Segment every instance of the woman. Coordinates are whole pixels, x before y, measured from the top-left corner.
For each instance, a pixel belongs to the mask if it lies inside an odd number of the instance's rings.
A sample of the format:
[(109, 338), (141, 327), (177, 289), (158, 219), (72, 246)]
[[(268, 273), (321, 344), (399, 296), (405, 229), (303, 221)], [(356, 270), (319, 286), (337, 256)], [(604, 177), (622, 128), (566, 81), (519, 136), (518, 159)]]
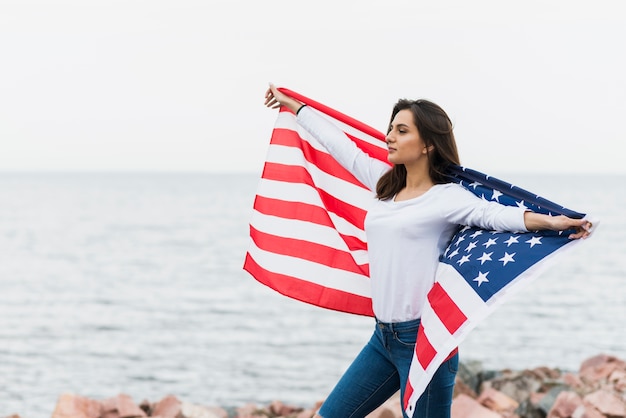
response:
[[(482, 200), (459, 185), (449, 182), (446, 171), (449, 166), (460, 164), (451, 121), (445, 111), (435, 104), (425, 100), (401, 100), (394, 106), (386, 137), (389, 165), (374, 159), (358, 149), (341, 130), (295, 99), (284, 94), (271, 84), (265, 95), (265, 106), (272, 108), (284, 105), (297, 115), (296, 121), (320, 142), (336, 160), (376, 194), (377, 199), (368, 210), (365, 225), (368, 247), (372, 301), (376, 322), (374, 334), (324, 402), (316, 417), (326, 418), (363, 418), (400, 389), (403, 398), (421, 315), (427, 293), (433, 284), (439, 257), (460, 224), (501, 231), (560, 230), (576, 229), (570, 239), (586, 238), (590, 225), (587, 221), (560, 216), (549, 216)], [(458, 366), (458, 355), (455, 351), (440, 367), (417, 403), (412, 416), (418, 418), (449, 418), (455, 378)]]

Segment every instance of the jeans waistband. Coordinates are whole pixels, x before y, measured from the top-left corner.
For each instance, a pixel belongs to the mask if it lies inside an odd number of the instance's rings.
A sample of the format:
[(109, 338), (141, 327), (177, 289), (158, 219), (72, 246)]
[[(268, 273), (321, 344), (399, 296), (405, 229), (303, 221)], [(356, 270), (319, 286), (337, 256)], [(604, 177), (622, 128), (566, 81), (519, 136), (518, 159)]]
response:
[(421, 321), (421, 318), (419, 318), (412, 320), (401, 322), (386, 323), (381, 321), (377, 318), (375, 318), (377, 327), (381, 329), (387, 329), (393, 331), (397, 331), (409, 329), (418, 327)]

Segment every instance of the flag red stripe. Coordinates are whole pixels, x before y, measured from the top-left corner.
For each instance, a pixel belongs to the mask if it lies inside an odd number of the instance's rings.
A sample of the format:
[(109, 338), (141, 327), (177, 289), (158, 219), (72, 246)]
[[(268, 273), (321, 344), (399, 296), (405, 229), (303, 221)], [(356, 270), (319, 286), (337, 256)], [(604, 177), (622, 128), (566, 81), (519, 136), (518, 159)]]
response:
[(325, 114), (362, 132), (374, 138), (384, 141), (385, 135), (379, 131), (347, 115), (318, 102), (285, 88), (280, 87), (279, 90), (292, 97), (320, 111)]
[(461, 311), (457, 305), (443, 288), (440, 283), (436, 282), (428, 293), (428, 300), (433, 310), (450, 334), (454, 334), (467, 319), (466, 315)]
[(366, 153), (370, 156), (384, 162), (388, 162), (388, 149), (374, 146), (370, 143), (359, 138), (346, 133), (346, 134), (357, 146), (360, 149)]
[(250, 225), (250, 236), (257, 246), (264, 251), (298, 258), (369, 277), (369, 264), (358, 265), (350, 253), (320, 244), (308, 241), (298, 239), (281, 237), (260, 231)]
[[(313, 223), (331, 228), (335, 228), (326, 210), (321, 207), (304, 203), (287, 201), (269, 198), (258, 195), (255, 197), (254, 209), (266, 215), (289, 219), (300, 220)], [(351, 251), (358, 250), (366, 250), (367, 246), (365, 242), (357, 237), (338, 233)]]
[(329, 288), (306, 281), (289, 276), (269, 271), (258, 265), (248, 252), (245, 259), (244, 268), (248, 272), (260, 282), (277, 291), (282, 294), (301, 301), (333, 310), (367, 316), (373, 316), (370, 298), (334, 289)]
[(343, 218), (360, 229), (364, 229), (364, 222), (367, 212), (363, 209), (340, 200), (334, 196), (315, 186), (310, 174), (304, 167), (298, 166), (291, 166), (275, 163), (266, 163), (263, 174), (263, 178), (270, 180), (294, 183), (306, 184), (316, 189), (323, 205), (327, 210), (334, 213)]
[(299, 148), (302, 152), (305, 159), (322, 171), (342, 180), (366, 189), (368, 188), (359, 181), (347, 170), (342, 166), (332, 157), (328, 154), (314, 148), (307, 142), (302, 140), (297, 132), (287, 129), (282, 129), (276, 128), (272, 136), (271, 144)]
[(435, 356), (437, 352), (428, 339), (424, 331), (423, 325), (424, 324), (420, 323), (418, 333), (417, 342), (415, 348), (417, 358), (420, 364), (425, 371), (431, 362)]

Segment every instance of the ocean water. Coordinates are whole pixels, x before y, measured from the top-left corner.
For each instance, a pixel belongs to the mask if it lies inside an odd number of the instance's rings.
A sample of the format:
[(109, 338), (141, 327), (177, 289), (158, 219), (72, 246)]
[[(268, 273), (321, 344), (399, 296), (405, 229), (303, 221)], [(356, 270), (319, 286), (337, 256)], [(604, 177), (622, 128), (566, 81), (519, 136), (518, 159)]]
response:
[[(49, 418), (61, 393), (73, 393), (101, 400), (124, 392), (137, 401), (156, 401), (170, 393), (187, 402), (234, 407), (250, 402), (264, 404), (275, 399), (307, 407), (324, 398), (372, 332), (372, 319), (324, 310), (286, 298), (255, 281), (242, 268), (248, 241), (248, 223), (258, 178), (253, 174), (79, 173), (0, 173), (0, 417), (19, 412), (23, 418)], [(572, 208), (592, 214), (602, 222), (591, 240), (568, 254), (474, 330), (460, 347), (462, 360), (481, 360), (486, 367), (519, 369), (544, 365), (575, 371), (584, 359), (603, 352), (626, 359), (626, 197), (625, 176), (587, 175), (570, 176), (509, 174), (497, 176)]]

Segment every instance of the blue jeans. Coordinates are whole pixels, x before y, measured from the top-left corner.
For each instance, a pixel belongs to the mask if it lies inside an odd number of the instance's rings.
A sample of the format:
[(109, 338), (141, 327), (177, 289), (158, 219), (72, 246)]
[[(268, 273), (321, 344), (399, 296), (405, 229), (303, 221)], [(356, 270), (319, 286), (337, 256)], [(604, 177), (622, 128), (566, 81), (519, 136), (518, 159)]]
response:
[[(410, 321), (390, 324), (377, 321), (375, 330), (370, 340), (347, 370), (323, 404), (318, 414), (324, 418), (363, 418), (387, 400), (400, 389), (402, 400), (413, 355), (420, 319)], [(458, 368), (458, 353), (440, 366), (430, 383), (418, 401), (412, 418), (449, 418), (455, 379)], [(403, 410), (404, 418), (408, 418)]]

